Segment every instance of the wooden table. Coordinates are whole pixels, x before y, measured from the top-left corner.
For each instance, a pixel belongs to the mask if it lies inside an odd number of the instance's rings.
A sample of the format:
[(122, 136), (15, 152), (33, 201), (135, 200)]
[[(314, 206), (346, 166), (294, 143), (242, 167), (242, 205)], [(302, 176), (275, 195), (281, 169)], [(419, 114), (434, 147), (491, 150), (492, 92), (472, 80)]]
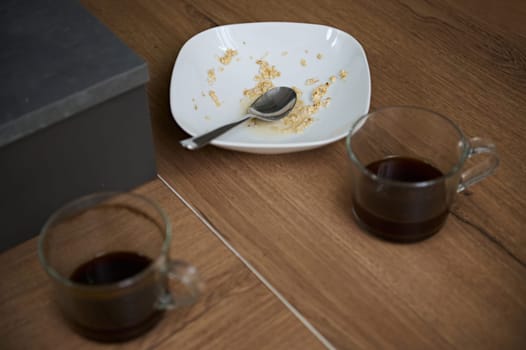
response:
[[(182, 1), (140, 0), (119, 1), (83, 0), (85, 6), (149, 63), (151, 78), (148, 88), (160, 180), (137, 189), (162, 204), (174, 224), (175, 237), (173, 254), (196, 263), (209, 287), (200, 302), (192, 308), (169, 314), (155, 330), (138, 339), (120, 346), (132, 348), (229, 349), (393, 348), (404, 349), (460, 348), (475, 349), (526, 349), (526, 157), (524, 137), (526, 133), (526, 3), (522, 1), (493, 2), (472, 0), (431, 2), (419, 0), (389, 1), (282, 1), (202, 0)], [(348, 32), (361, 42), (368, 56), (372, 82), (371, 108), (403, 104), (422, 105), (449, 116), (470, 136), (485, 136), (495, 141), (502, 160), (497, 173), (458, 197), (446, 225), (439, 234), (421, 243), (406, 245), (387, 243), (359, 230), (350, 213), (349, 170), (344, 141), (304, 153), (269, 156), (230, 152), (212, 146), (193, 153), (182, 149), (177, 142), (187, 135), (175, 125), (169, 110), (168, 92), (171, 69), (183, 43), (201, 30), (224, 24), (270, 20), (327, 24)], [(47, 348), (110, 348), (81, 338), (66, 328), (50, 302), (49, 284), (37, 261), (34, 239), (0, 255), (0, 272), (3, 277), (0, 289), (0, 349)]]

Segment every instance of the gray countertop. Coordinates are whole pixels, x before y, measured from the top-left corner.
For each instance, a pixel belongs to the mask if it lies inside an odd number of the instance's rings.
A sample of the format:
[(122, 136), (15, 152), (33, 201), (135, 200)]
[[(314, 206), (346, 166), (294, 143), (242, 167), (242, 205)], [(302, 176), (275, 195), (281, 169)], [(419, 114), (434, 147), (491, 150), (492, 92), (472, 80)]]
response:
[[(0, 80), (1, 84), (0, 97), (0, 147), (6, 145), (41, 129), (65, 119), (106, 100), (145, 83), (148, 79), (147, 64), (94, 17), (76, 0), (3, 0), (0, 4)], [(123, 5), (123, 16), (126, 11)]]

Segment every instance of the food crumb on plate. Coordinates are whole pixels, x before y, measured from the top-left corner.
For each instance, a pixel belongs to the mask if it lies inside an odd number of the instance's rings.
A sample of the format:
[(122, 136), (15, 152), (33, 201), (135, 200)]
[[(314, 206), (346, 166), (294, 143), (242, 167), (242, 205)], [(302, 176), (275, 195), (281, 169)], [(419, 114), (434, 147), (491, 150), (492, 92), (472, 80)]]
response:
[(223, 65), (227, 65), (231, 62), (233, 57), (237, 55), (238, 53), (236, 50), (232, 49), (227, 49), (225, 53), (222, 57), (219, 58), (219, 60)]
[[(339, 79), (345, 79), (348, 75), (346, 71), (342, 69), (337, 74), (332, 75), (325, 81), (320, 83), (320, 80), (316, 77), (312, 77), (305, 80), (305, 85), (308, 86), (314, 85), (314, 88), (308, 97), (304, 101), (302, 89), (292, 86), (297, 95), (297, 101), (292, 111), (280, 121), (273, 123), (267, 123), (256, 119), (252, 119), (246, 124), (250, 127), (259, 127), (280, 133), (301, 133), (315, 121), (314, 116), (321, 108), (325, 108), (329, 106), (331, 102), (331, 97), (327, 96), (329, 87)], [(248, 106), (257, 98), (275, 86), (273, 80), (280, 77), (281, 73), (275, 66), (270, 64), (266, 59), (268, 52), (254, 62), (260, 67), (254, 77), (255, 87), (243, 89), (243, 94), (242, 105)], [(228, 49), (220, 60), (225, 65), (231, 63), (233, 57), (237, 55), (237, 51)], [(216, 81), (216, 72), (222, 72), (225, 67), (221, 66), (215, 69), (208, 70), (208, 80), (210, 84)], [(210, 90), (208, 94), (214, 103), (216, 107), (220, 107), (222, 103), (214, 90)], [(307, 60), (303, 58), (299, 61), (302, 66), (307, 66)], [(320, 60), (323, 58), (323, 53), (317, 53), (316, 58)], [(280, 55), (284, 56), (288, 55), (288, 51), (282, 51)], [(194, 109), (198, 109), (197, 104), (193, 98)], [(205, 120), (210, 120), (210, 116), (205, 116)], [(249, 56), (250, 61), (255, 58)], [(202, 90), (202, 97), (206, 96)], [(237, 57), (236, 62), (241, 61)], [(304, 53), (308, 53), (307, 49)]]
[(254, 80), (257, 81), (257, 85), (250, 89), (244, 89), (243, 95), (251, 99), (258, 97), (274, 86), (272, 79), (280, 77), (281, 73), (273, 65), (271, 66), (266, 60), (260, 59), (255, 62), (259, 65), (259, 72), (254, 78)]
[(209, 91), (209, 95), (213, 101), (216, 106), (219, 107), (221, 106), (221, 103), (215, 91), (211, 90)]
[[(297, 101), (295, 106), (291, 112), (280, 121), (270, 125), (267, 123), (253, 118), (247, 125), (250, 127), (258, 127), (269, 128), (275, 132), (284, 133), (301, 133), (314, 122), (314, 115), (322, 108), (328, 107), (331, 101), (330, 97), (326, 96), (329, 88), (337, 79), (333, 74), (328, 80), (320, 84), (319, 78), (310, 78), (305, 81), (305, 85), (313, 85), (318, 84), (311, 93), (310, 98), (310, 103), (303, 100), (303, 91), (297, 87), (292, 87), (295, 91), (297, 95)], [(273, 79), (282, 75), (279, 71), (262, 58), (255, 62), (259, 65), (259, 71), (254, 78), (257, 82), (256, 86), (250, 89), (245, 89), (243, 92), (244, 96), (250, 100), (247, 102), (252, 102), (258, 97), (274, 86)]]
[(209, 85), (213, 84), (216, 80), (216, 76), (215, 71), (212, 67), (211, 69), (209, 69), (207, 73), (208, 79), (208, 83)]
[(326, 82), (316, 87), (312, 94), (312, 99), (314, 103), (317, 103), (321, 101), (322, 97), (326, 94), (328, 89), (330, 85), (328, 82)]

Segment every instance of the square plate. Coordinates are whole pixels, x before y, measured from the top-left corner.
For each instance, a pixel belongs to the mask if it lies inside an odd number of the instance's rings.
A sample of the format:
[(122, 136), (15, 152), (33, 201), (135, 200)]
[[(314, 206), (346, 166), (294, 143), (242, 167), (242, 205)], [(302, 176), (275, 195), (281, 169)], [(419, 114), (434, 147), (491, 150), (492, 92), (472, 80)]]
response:
[[(219, 26), (199, 33), (185, 43), (177, 56), (172, 73), (170, 88), (170, 103), (172, 115), (179, 126), (190, 135), (195, 136), (240, 118), (245, 114), (249, 103), (244, 95), (244, 90), (254, 88), (257, 83), (255, 76), (259, 74), (258, 60), (264, 60), (280, 72), (280, 76), (272, 79), (273, 86), (289, 86), (298, 88), (303, 93), (301, 97), (305, 104), (312, 104), (311, 94), (320, 83), (331, 82), (324, 98), (329, 97), (331, 102), (313, 115), (313, 122), (301, 132), (271, 132), (269, 128), (261, 128), (245, 123), (220, 136), (210, 143), (218, 147), (245, 152), (274, 154), (301, 151), (323, 146), (345, 137), (355, 121), (369, 111), (371, 90), (370, 73), (365, 53), (360, 43), (349, 34), (335, 28), (314, 24), (279, 22), (260, 22)], [(237, 52), (228, 63), (220, 62), (220, 58), (226, 58), (229, 49)], [(312, 85), (309, 79), (318, 79), (318, 83)]]

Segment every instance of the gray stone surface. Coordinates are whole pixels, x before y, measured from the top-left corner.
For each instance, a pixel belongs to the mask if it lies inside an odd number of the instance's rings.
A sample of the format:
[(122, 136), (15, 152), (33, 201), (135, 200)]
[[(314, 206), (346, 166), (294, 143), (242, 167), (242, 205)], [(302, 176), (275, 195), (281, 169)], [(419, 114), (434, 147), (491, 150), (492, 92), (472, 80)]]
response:
[(0, 147), (4, 146), (69, 117), (142, 84), (149, 80), (146, 63), (124, 44), (81, 5), (77, 0), (1, 0), (0, 8)]
[(154, 179), (156, 175), (154, 153), (145, 87), (141, 86), (79, 113), (75, 116), (41, 130), (16, 142), (0, 148), (0, 221), (2, 225), (0, 232), (0, 252), (37, 235), (48, 217), (58, 208), (71, 200), (90, 193), (104, 191), (127, 191), (143, 183)]
[(156, 172), (155, 159), (145, 83), (149, 80), (146, 63), (88, 12), (77, 0), (0, 0), (0, 220), (3, 226), (0, 232), (0, 252), (37, 235), (48, 216), (64, 203), (80, 196), (99, 191), (127, 191), (155, 178)]

